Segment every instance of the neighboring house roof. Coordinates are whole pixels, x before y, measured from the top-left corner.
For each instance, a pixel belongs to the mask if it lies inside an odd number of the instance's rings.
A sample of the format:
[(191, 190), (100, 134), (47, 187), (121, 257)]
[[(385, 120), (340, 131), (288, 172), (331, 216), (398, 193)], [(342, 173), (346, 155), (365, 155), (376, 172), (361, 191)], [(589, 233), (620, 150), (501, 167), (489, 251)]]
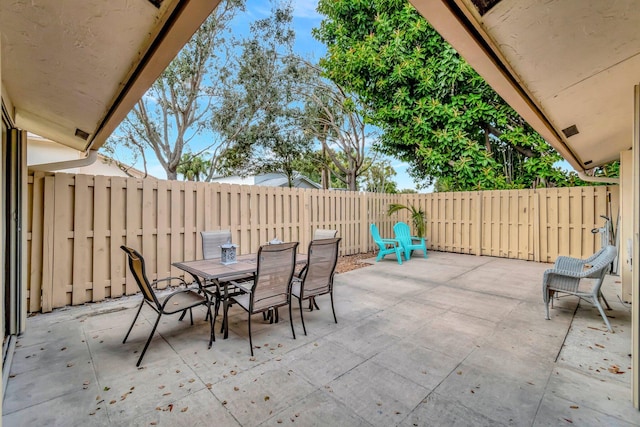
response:
[[(33, 134), (28, 134), (27, 151), (27, 163), (28, 167), (61, 162), (72, 162), (85, 158), (84, 154), (79, 151)], [(89, 165), (59, 169), (52, 168), (51, 171), (58, 171), (68, 173), (74, 173), (92, 175), (117, 176), (143, 178), (155, 178), (139, 170), (98, 153), (96, 162)]]
[[(255, 185), (275, 187), (288, 187), (288, 181), (285, 175), (278, 173), (270, 173), (268, 174), (262, 174), (243, 177), (237, 175), (224, 177), (221, 176), (212, 178), (212, 182), (246, 185)], [(298, 174), (293, 180), (293, 187), (299, 188), (322, 189), (321, 185), (313, 181), (309, 178), (303, 175)]]

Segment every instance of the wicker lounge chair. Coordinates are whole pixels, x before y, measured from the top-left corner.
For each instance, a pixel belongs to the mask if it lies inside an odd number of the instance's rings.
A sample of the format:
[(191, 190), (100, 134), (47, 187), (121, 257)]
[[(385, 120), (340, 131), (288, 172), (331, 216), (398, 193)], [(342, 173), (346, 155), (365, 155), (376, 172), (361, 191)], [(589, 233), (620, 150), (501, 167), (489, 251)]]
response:
[(405, 253), (405, 259), (409, 260), (414, 250), (419, 250), (423, 251), (424, 258), (427, 258), (427, 251), (425, 239), (426, 238), (411, 236), (410, 228), (405, 222), (399, 222), (394, 225), (394, 232), (396, 240), (400, 242), (402, 249)]
[(231, 300), (243, 308), (248, 314), (248, 326), (251, 354), (253, 357), (253, 351), (251, 327), (251, 318), (252, 314), (271, 312), (275, 318), (278, 308), (287, 305), (289, 306), (289, 315), (293, 337), (295, 340), (295, 333), (293, 325), (290, 300), (291, 300), (290, 289), (295, 266), (297, 242), (274, 244), (261, 246), (258, 252), (257, 265), (257, 271), (255, 277), (252, 281), (244, 282), (229, 282), (243, 290), (245, 294), (233, 296)]
[(306, 299), (310, 299), (310, 309), (312, 309), (314, 300), (318, 296), (328, 294), (330, 295), (334, 321), (337, 323), (335, 312), (333, 294), (333, 282), (338, 256), (338, 248), (341, 238), (326, 239), (314, 240), (309, 244), (307, 266), (301, 278), (294, 278), (291, 289), (291, 295), (298, 299), (301, 318), (304, 333), (307, 334), (303, 316), (302, 304), (302, 300)]
[(143, 257), (135, 250), (125, 246), (120, 247), (127, 255), (130, 270), (142, 294), (143, 298), (135, 317), (123, 341), (125, 343), (145, 303), (151, 307), (158, 315), (148, 339), (138, 360), (136, 366), (140, 366), (147, 349), (152, 339), (161, 317), (165, 314), (168, 315), (182, 313), (180, 321), (188, 309), (190, 313), (191, 321), (191, 325), (193, 325), (193, 319), (192, 308), (202, 305), (207, 306), (207, 315), (206, 319), (209, 319), (210, 327), (210, 335), (208, 348), (211, 348), (212, 342), (215, 340), (213, 326), (213, 317), (211, 314), (211, 303), (209, 298), (190, 289), (183, 288), (160, 298), (155, 293), (154, 286), (158, 283), (164, 281), (177, 280), (186, 287), (186, 282), (181, 278), (173, 277), (157, 280), (151, 283), (148, 280), (146, 276), (145, 265)]
[(378, 254), (376, 258), (376, 262), (379, 262), (382, 258), (388, 254), (395, 254), (397, 258), (398, 263), (402, 265), (402, 249), (399, 242), (394, 239), (383, 239), (380, 235), (377, 226), (371, 223), (370, 228), (371, 235), (379, 250)]
[[(546, 309), (546, 319), (550, 319), (549, 314), (549, 303), (553, 306), (553, 298), (556, 293), (564, 293), (576, 296), (589, 302), (596, 306), (609, 331), (613, 332), (611, 326), (599, 301), (601, 297), (607, 307), (611, 309), (608, 303), (601, 293), (601, 287), (605, 276), (608, 272), (612, 262), (617, 257), (617, 250), (615, 246), (606, 246), (590, 257), (585, 260), (563, 256), (558, 257), (553, 268), (545, 271), (543, 278), (543, 298)], [(595, 279), (591, 289), (585, 290), (579, 288), (581, 280), (586, 278)]]

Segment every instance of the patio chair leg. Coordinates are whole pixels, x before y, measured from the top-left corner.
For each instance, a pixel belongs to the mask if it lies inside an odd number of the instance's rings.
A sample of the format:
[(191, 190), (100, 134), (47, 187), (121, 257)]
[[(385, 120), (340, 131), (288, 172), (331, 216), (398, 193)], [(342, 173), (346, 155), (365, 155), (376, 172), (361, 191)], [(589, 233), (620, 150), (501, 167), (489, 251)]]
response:
[(215, 341), (214, 328), (215, 319), (214, 318), (211, 311), (211, 302), (212, 301), (208, 300), (207, 305), (207, 315), (210, 325), (210, 339), (208, 347), (209, 350), (212, 346), (213, 341)]
[(253, 349), (252, 341), (251, 326), (251, 314), (252, 313), (248, 312), (248, 329), (250, 345), (250, 350), (251, 356), (254, 356)]
[(302, 303), (302, 299), (298, 299), (299, 303), (299, 309), (301, 317), (301, 321), (302, 323), (303, 329), (305, 336), (307, 335), (303, 315)]
[(336, 324), (338, 323), (337, 320), (335, 312), (334, 304), (333, 291), (330, 292), (331, 303), (334, 320)]
[(606, 306), (608, 310), (612, 310), (610, 306), (602, 293), (603, 292), (599, 292), (599, 297), (602, 298), (602, 299)]
[(183, 311), (179, 319), (179, 321), (182, 321), (186, 314), (186, 309), (184, 310)]
[(151, 332), (143, 350), (140, 356), (136, 365), (138, 367), (139, 367), (149, 345), (152, 339), (156, 329), (158, 325), (162, 314), (158, 312), (158, 316)]
[(296, 339), (294, 327), (292, 317), (292, 311), (291, 302), (290, 300), (288, 305), (289, 311), (289, 315), (293, 338)]
[(190, 322), (192, 327), (194, 325), (193, 318), (192, 308), (189, 308), (190, 318)]
[(137, 319), (141, 311), (142, 307), (144, 304), (144, 298), (143, 298), (137, 312), (129, 329), (124, 338), (123, 343), (123, 344), (127, 342), (126, 341)]
[(613, 332), (609, 321), (602, 307), (598, 301), (597, 295), (593, 300), (594, 300), (594, 304), (597, 308), (599, 310), (600, 314), (605, 322), (609, 332)]

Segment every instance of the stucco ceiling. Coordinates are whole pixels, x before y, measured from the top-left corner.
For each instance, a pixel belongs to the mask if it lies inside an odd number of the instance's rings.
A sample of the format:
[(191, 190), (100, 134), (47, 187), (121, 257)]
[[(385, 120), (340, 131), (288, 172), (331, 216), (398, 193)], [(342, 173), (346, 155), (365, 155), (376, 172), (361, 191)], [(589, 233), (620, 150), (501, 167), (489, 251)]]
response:
[(215, 7), (220, 0), (124, 0), (120, 1), (86, 0), (0, 0), (0, 29), (1, 35), (3, 96), (12, 110), (16, 126), (80, 150), (99, 147)]
[[(592, 168), (618, 158), (620, 152), (631, 148), (633, 131), (633, 87), (640, 82), (640, 10), (635, 0), (602, 1), (598, 0), (504, 0), (496, 2), (482, 17), (471, 0), (410, 0), (416, 8), (500, 94), (579, 170)], [(575, 125), (579, 134), (567, 137), (562, 130)]]

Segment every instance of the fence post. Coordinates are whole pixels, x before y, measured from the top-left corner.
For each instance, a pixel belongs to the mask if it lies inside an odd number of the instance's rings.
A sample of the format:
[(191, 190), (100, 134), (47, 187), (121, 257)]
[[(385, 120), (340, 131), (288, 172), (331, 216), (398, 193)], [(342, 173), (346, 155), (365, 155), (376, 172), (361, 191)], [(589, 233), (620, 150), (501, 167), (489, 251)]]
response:
[(534, 189), (533, 201), (534, 203), (533, 222), (534, 256), (534, 262), (540, 262), (541, 255), (540, 254), (541, 239), (540, 232), (540, 223), (541, 219), (540, 210), (540, 192)]
[(476, 227), (475, 225), (476, 246), (475, 248), (476, 256), (482, 256), (482, 246), (483, 224), (483, 193), (479, 191), (475, 192), (476, 204), (476, 212), (475, 219)]
[(360, 248), (359, 252), (364, 253), (368, 252), (368, 246), (369, 234), (368, 229), (369, 225), (368, 223), (369, 219), (367, 193), (365, 192), (360, 192), (360, 235), (359, 244)]

